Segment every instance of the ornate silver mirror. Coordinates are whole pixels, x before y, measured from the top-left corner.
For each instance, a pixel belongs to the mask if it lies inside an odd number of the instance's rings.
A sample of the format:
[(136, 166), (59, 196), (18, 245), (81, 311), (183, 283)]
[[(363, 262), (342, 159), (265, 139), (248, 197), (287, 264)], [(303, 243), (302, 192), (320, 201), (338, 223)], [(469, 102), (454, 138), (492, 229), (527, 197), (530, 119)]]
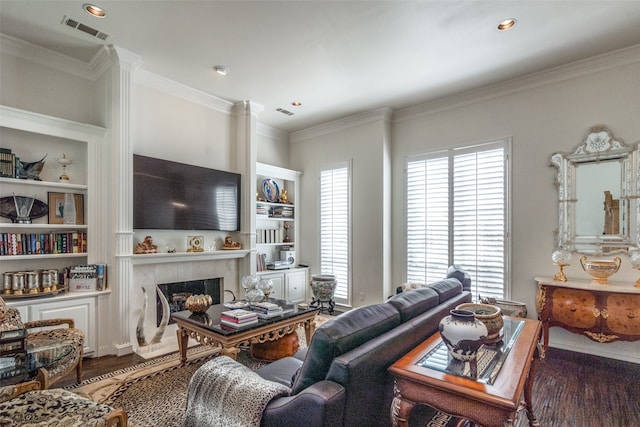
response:
[(559, 170), (556, 178), (559, 200), (559, 225), (556, 238), (556, 246), (576, 252), (588, 254), (609, 254), (623, 252), (638, 246), (640, 225), (636, 195), (639, 175), (637, 144), (629, 146), (614, 137), (609, 129), (603, 126), (597, 126), (590, 129), (584, 141), (576, 147), (572, 154), (556, 153), (551, 156), (551, 164)]

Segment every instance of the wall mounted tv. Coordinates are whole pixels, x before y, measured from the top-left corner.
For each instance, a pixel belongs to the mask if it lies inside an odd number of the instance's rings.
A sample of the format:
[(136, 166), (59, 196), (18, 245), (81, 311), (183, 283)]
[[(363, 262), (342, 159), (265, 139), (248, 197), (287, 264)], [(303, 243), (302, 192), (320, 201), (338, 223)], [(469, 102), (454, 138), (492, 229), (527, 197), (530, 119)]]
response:
[(140, 229), (240, 231), (240, 201), (241, 175), (234, 173), (148, 157), (134, 154), (133, 159), (133, 229)]

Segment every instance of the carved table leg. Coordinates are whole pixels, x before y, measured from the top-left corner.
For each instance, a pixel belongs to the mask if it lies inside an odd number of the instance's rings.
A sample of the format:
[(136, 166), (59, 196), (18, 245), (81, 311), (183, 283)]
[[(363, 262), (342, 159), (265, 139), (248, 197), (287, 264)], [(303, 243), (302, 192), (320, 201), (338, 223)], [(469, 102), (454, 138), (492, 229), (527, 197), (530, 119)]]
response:
[(533, 412), (532, 399), (532, 392), (535, 375), (536, 368), (538, 363), (540, 359), (544, 353), (544, 349), (541, 349), (541, 345), (539, 342), (536, 347), (530, 369), (525, 383), (524, 394), (526, 413), (531, 427), (540, 427), (540, 424)]
[(408, 400), (404, 400), (398, 389), (394, 387), (394, 398), (392, 402), (391, 409), (391, 421), (393, 427), (409, 427), (409, 415), (415, 404)]
[(185, 363), (187, 359), (188, 336), (188, 332), (182, 328), (178, 328), (176, 331), (179, 350), (180, 358), (181, 363)]
[(315, 330), (315, 326), (316, 324), (314, 319), (308, 319), (304, 324), (306, 343), (307, 341), (307, 346), (309, 345), (311, 338)]

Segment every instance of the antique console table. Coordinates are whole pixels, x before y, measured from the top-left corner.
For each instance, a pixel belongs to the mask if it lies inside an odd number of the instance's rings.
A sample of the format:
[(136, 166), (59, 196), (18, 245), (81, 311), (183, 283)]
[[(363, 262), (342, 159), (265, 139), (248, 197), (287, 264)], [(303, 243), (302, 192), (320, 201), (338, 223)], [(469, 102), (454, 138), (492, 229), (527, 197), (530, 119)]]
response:
[(558, 326), (574, 333), (580, 334), (600, 343), (606, 343), (620, 340), (629, 341), (640, 340), (640, 288), (634, 287), (634, 283), (612, 282), (608, 285), (594, 284), (587, 280), (569, 280), (565, 282), (555, 281), (551, 278), (545, 277), (537, 277), (538, 287), (536, 299), (536, 306), (538, 317), (543, 324), (544, 342), (545, 351), (548, 346), (550, 326)]
[(514, 426), (517, 411), (521, 408), (520, 400), (523, 394), (528, 418), (531, 426), (541, 426), (532, 412), (532, 389), (536, 364), (540, 356), (539, 341), (541, 330), (541, 322), (531, 319), (515, 318), (504, 316), (503, 341), (485, 349), (489, 357), (479, 356), (478, 367), (478, 378), (474, 379), (454, 374), (449, 370), (447, 352), (439, 333), (433, 335), (392, 365), (389, 369), (395, 380), (395, 395), (391, 410), (391, 419), (394, 427), (408, 427), (410, 414), (417, 405), (424, 404), (451, 415), (468, 419), (484, 427)]

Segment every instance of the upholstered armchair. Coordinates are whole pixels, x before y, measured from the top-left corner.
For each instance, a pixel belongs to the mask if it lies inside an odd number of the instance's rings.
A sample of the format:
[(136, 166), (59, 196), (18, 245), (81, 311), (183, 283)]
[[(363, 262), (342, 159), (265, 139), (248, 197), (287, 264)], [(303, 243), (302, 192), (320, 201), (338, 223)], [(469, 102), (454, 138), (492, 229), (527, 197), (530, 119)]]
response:
[[(4, 300), (0, 297), (0, 332), (25, 329), (27, 334), (24, 349), (30, 359), (29, 363), (33, 365), (37, 361), (41, 366), (36, 377), (44, 390), (65, 376), (75, 368), (78, 383), (82, 378), (82, 361), (84, 342), (84, 335), (82, 331), (76, 328), (73, 319), (52, 319), (23, 322), (17, 309), (5, 306)], [(63, 346), (65, 350), (63, 356), (56, 352)]]
[(113, 426), (126, 427), (128, 423), (128, 415), (123, 409), (115, 409), (105, 404), (100, 404), (67, 390), (59, 389), (41, 390), (39, 381), (31, 381), (14, 385), (0, 387), (0, 425), (20, 426), (24, 425), (80, 427), (108, 427)]

